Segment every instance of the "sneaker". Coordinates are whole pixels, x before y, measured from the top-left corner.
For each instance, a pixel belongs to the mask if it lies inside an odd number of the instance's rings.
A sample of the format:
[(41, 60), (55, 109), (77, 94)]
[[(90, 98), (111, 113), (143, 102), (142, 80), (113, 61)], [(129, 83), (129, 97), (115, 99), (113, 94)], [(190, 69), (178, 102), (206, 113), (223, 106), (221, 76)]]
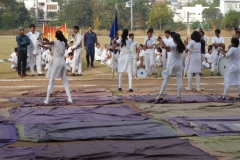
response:
[(43, 103), (47, 105), (49, 104), (49, 103), (46, 99)]
[(23, 77), (25, 77), (29, 76), (29, 75), (25, 73), (24, 72)]
[(215, 73), (211, 72), (210, 75), (213, 76), (214, 74)]
[(73, 72), (71, 75), (72, 76), (76, 76)]
[(18, 78), (22, 78), (20, 74), (18, 74), (17, 78), (18, 76)]
[(159, 93), (158, 96), (154, 99), (157, 100), (162, 100), (163, 98), (162, 94), (160, 95)]
[(122, 88), (119, 88), (118, 91), (122, 91)]
[(197, 88), (197, 92), (201, 92), (201, 88)]
[(82, 76), (82, 74), (77, 74), (77, 76)]
[(220, 72), (217, 72), (217, 76), (221, 76)]
[(128, 92), (133, 92), (133, 90), (131, 89), (129, 89)]
[(95, 68), (94, 65), (91, 65), (92, 68)]
[(187, 91), (191, 91), (192, 89), (187, 87), (185, 88)]
[(223, 101), (227, 100), (226, 99), (225, 95), (224, 97), (223, 95), (220, 99)]
[(238, 96), (237, 99), (238, 102), (240, 102), (240, 96)]
[(177, 101), (181, 101), (181, 97), (177, 97)]
[(38, 76), (45, 76), (45, 74), (41, 73), (42, 74), (38, 74)]
[(36, 75), (34, 74), (29, 75), (32, 77), (33, 77)]
[(198, 74), (201, 76), (203, 76), (203, 74), (201, 73)]

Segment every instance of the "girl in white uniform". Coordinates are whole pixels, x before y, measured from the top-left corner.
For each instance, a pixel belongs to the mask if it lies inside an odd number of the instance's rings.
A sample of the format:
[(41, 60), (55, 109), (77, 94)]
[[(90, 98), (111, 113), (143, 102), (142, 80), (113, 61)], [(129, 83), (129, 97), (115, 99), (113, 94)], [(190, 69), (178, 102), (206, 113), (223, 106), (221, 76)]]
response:
[(61, 31), (57, 31), (56, 34), (56, 39), (58, 39), (51, 42), (43, 42), (43, 44), (46, 44), (53, 45), (53, 58), (51, 62), (49, 63), (48, 70), (46, 76), (46, 77), (50, 79), (48, 87), (46, 99), (44, 102), (45, 104), (49, 104), (50, 93), (53, 91), (54, 83), (55, 79), (61, 77), (66, 93), (68, 97), (68, 103), (72, 103), (73, 102), (72, 99), (70, 92), (69, 86), (68, 79), (66, 75), (66, 64), (64, 58), (65, 50), (67, 46), (67, 41), (62, 32)]
[(120, 56), (119, 54), (118, 64), (119, 80), (119, 91), (122, 91), (122, 80), (123, 72), (128, 72), (129, 88), (129, 92), (133, 92), (132, 87), (132, 56), (130, 50), (130, 48), (132, 41), (129, 37), (128, 39), (128, 30), (124, 28), (121, 38), (118, 39), (114, 45), (112, 49), (114, 50), (119, 44), (121, 48)]
[(238, 95), (237, 100), (240, 101), (240, 54), (239, 41), (237, 38), (232, 38), (231, 41), (231, 46), (232, 46), (228, 51), (228, 52), (222, 49), (217, 50), (220, 52), (229, 59), (224, 77), (224, 83), (225, 87), (224, 88), (224, 92), (222, 98), (222, 100), (226, 100), (226, 96), (231, 85), (232, 86), (237, 86), (238, 88)]
[(193, 73), (195, 73), (196, 80), (197, 86), (197, 91), (201, 91), (200, 84), (200, 77), (199, 73), (201, 73), (201, 66), (202, 68), (201, 59), (201, 41), (200, 43), (201, 36), (199, 32), (195, 31), (194, 31), (191, 36), (191, 41), (189, 42), (187, 47), (185, 51), (188, 52), (188, 59), (187, 64), (185, 70), (187, 72), (188, 76), (188, 87), (186, 87), (186, 90), (191, 90), (192, 84)]
[(182, 61), (183, 55), (182, 55), (185, 49), (185, 46), (182, 41), (179, 34), (174, 34), (173, 37), (173, 43), (170, 44), (170, 46), (166, 46), (161, 38), (160, 41), (162, 48), (166, 49), (167, 50), (171, 49), (171, 55), (169, 60), (169, 64), (168, 66), (166, 75), (162, 84), (162, 86), (158, 95), (158, 96), (154, 99), (159, 100), (163, 99), (163, 94), (169, 81), (171, 76), (176, 76), (176, 78), (178, 86), (178, 95), (177, 99), (180, 100), (181, 100), (182, 82)]

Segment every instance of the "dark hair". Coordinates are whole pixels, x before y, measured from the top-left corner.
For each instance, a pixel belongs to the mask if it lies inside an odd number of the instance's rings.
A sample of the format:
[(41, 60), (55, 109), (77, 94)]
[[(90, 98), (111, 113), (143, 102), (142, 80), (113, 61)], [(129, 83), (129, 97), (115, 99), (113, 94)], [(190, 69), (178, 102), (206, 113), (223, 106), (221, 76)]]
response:
[(212, 50), (212, 45), (210, 45), (209, 44), (208, 49), (211, 48)]
[(88, 29), (90, 27), (92, 27), (92, 25), (88, 25)]
[(75, 29), (79, 30), (79, 26), (74, 26), (73, 29)]
[(240, 31), (238, 30), (237, 29), (236, 33), (240, 34)]
[(240, 28), (236, 28), (234, 30), (236, 31)]
[(121, 38), (122, 37), (121, 43), (121, 47), (126, 46), (126, 40), (128, 36), (128, 31), (129, 33), (128, 29), (123, 29), (122, 34)]
[(202, 28), (199, 28), (199, 31), (203, 31)]
[(176, 35), (176, 32), (171, 32), (171, 36), (172, 38), (175, 33)]
[(142, 43), (141, 45), (140, 43), (139, 47), (143, 47)]
[(211, 48), (208, 48), (208, 52), (212, 50), (212, 46)]
[(147, 33), (147, 34), (150, 33), (154, 33), (148, 30)]
[(153, 28), (149, 28), (148, 31), (152, 33), (154, 32), (154, 29)]
[(134, 34), (132, 33), (130, 33), (129, 36), (130, 37), (134, 36)]
[(199, 33), (202, 33), (204, 35), (205, 34), (203, 30), (200, 30)]
[(29, 28), (33, 28), (32, 27), (36, 28), (37, 27), (33, 24), (30, 24)]
[(238, 47), (239, 45), (239, 40), (236, 38), (232, 38), (231, 40), (231, 44), (232, 43), (235, 45), (231, 47)]
[(161, 54), (162, 50), (160, 47), (159, 47), (158, 46), (157, 51), (159, 51)]
[(177, 49), (179, 53), (183, 53), (184, 49), (185, 51), (185, 46), (181, 39), (180, 35), (177, 33), (176, 32), (173, 36), (173, 40), (176, 41), (177, 45)]
[(199, 32), (198, 31), (194, 31), (191, 35), (191, 39), (195, 41), (196, 42), (200, 42), (201, 40), (201, 36)]
[(73, 56), (73, 52), (69, 52), (68, 55), (69, 56)]
[(65, 47), (66, 49), (68, 45), (67, 44), (67, 40), (64, 36), (62, 32), (63, 31), (58, 30), (57, 32), (56, 30), (56, 36), (55, 37), (59, 40), (64, 42), (65, 43)]
[(222, 32), (218, 29), (216, 29), (215, 32), (216, 33), (220, 34)]
[(171, 32), (170, 30), (166, 30), (165, 33), (168, 33), (170, 36)]
[(17, 52), (17, 49), (19, 48), (14, 48), (14, 52)]

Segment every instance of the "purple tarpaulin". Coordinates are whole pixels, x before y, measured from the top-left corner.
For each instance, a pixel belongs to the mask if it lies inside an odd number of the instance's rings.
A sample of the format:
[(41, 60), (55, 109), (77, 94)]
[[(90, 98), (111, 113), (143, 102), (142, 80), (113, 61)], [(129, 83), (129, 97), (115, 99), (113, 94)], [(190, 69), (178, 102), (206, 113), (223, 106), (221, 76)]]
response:
[[(182, 95), (181, 97), (181, 101), (179, 101), (177, 100), (177, 96), (173, 95), (163, 95), (163, 100), (158, 101), (154, 99), (158, 96), (154, 95), (139, 95), (141, 96), (135, 95), (131, 95), (133, 96), (123, 96), (123, 99), (140, 102), (155, 103), (161, 103), (159, 104), (168, 103), (198, 103), (215, 102), (223, 102), (221, 99), (220, 101), (220, 96), (212, 95)], [(224, 101), (226, 102), (234, 102), (231, 100), (227, 100), (229, 101)]]
[(4, 124), (0, 124), (0, 147), (2, 147), (9, 144), (14, 143), (16, 140), (17, 142), (18, 136), (17, 131), (15, 127), (12, 125)]
[(78, 159), (80, 160), (91, 159), (100, 160), (98, 159), (117, 160), (125, 160), (123, 159), (132, 160), (185, 160), (195, 159), (204, 160), (214, 160), (217, 159), (205, 153), (199, 149), (192, 146), (185, 140), (181, 140), (177, 138), (171, 138), (167, 139), (145, 140), (132, 141), (134, 140), (128, 141), (106, 141), (90, 142), (86, 142), (64, 145), (58, 144), (57, 146), (31, 147), (36, 155), (37, 159), (59, 159), (57, 158), (64, 159)]
[(240, 135), (240, 116), (228, 116), (226, 117), (217, 117), (197, 118), (180, 117), (174, 118), (166, 118), (165, 120), (173, 125), (174, 128), (180, 133), (191, 135), (206, 136), (229, 136)]
[[(122, 103), (122, 98), (120, 97), (73, 97), (73, 104), (70, 105), (78, 106), (97, 105), (111, 104), (115, 104)], [(21, 107), (31, 107), (40, 106), (44, 106), (43, 100), (44, 102), (45, 98), (46, 97), (24, 97), (20, 98), (9, 98), (10, 101), (20, 104)], [(67, 102), (67, 97), (51, 97), (50, 99), (49, 106), (63, 106), (68, 105)]]
[(30, 147), (28, 148), (20, 148), (11, 147), (7, 148), (1, 148), (0, 151), (0, 159), (3, 160), (35, 160), (36, 158), (36, 157), (33, 151)]
[(17, 108), (11, 116), (10, 118), (11, 122), (19, 124), (40, 123), (44, 123), (77, 122), (102, 121), (120, 121), (145, 120), (149, 118), (147, 116), (143, 116), (139, 113), (136, 112), (132, 110), (127, 106), (113, 107), (108, 106), (106, 107), (102, 106), (94, 107), (90, 107), (82, 108), (76, 107), (70, 106), (72, 107), (68, 107), (40, 108)]

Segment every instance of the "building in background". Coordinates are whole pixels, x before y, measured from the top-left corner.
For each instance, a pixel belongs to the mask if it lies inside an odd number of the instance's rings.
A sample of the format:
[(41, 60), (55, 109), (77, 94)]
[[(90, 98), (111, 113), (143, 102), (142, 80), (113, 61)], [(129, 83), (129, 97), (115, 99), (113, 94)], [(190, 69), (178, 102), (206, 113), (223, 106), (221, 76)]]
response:
[(223, 15), (224, 17), (226, 13), (230, 10), (234, 10), (240, 12), (240, 0), (220, 0), (220, 8), (221, 12)]

